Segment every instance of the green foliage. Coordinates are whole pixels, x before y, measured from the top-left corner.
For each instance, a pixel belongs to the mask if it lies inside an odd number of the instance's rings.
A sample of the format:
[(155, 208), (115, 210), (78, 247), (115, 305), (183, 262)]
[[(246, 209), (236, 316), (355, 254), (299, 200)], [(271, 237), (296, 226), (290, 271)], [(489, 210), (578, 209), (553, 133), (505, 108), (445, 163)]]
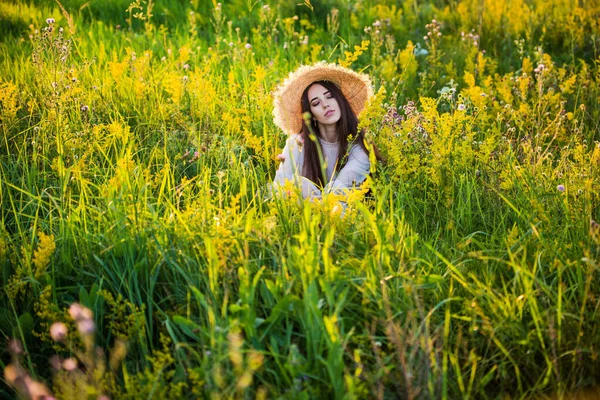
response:
[[(600, 227), (600, 129), (597, 3), (591, 2), (542, 1), (349, 1), (291, 2), (271, 0), (194, 1), (54, 1), (0, 2), (0, 264), (3, 294), (0, 298), (0, 334), (16, 340), (1, 360), (6, 382), (21, 393), (32, 388), (64, 398), (200, 398), (476, 398), (560, 396), (598, 386)], [(277, 166), (277, 155), (285, 140), (272, 121), (272, 91), (295, 67), (325, 59), (371, 74), (377, 95), (361, 116), (361, 125), (384, 158), (362, 188), (345, 199), (348, 206), (343, 212), (335, 195), (318, 202), (263, 196)], [(82, 303), (83, 316), (71, 313), (71, 303)], [(0, 397), (15, 396), (9, 387), (0, 388)], [(57, 339), (59, 327), (70, 333)]]

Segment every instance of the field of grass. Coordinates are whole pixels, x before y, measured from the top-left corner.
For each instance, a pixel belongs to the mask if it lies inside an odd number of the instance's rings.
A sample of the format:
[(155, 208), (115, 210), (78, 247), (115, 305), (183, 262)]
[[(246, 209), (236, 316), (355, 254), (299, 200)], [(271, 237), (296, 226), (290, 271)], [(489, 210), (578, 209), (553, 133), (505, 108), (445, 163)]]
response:
[[(52, 394), (62, 399), (130, 398), (428, 399), (561, 398), (597, 391), (600, 384), (600, 228), (600, 85), (600, 3), (588, 0), (295, 0), (193, 0), (189, 1), (141, 0), (0, 0), (0, 334), (2, 342), (0, 398), (17, 398), (17, 390)], [(272, 91), (294, 68), (324, 59), (370, 74), (376, 94), (360, 122), (385, 159), (360, 191), (352, 195), (342, 216), (333, 197), (314, 202), (268, 196), (285, 138), (272, 121)]]

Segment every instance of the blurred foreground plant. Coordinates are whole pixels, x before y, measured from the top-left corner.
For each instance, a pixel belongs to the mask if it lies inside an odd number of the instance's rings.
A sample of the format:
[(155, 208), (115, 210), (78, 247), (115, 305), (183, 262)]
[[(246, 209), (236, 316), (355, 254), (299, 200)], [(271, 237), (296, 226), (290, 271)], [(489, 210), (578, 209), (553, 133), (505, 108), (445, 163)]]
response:
[[(89, 398), (108, 399), (107, 393), (113, 392), (116, 384), (114, 372), (117, 371), (126, 353), (126, 344), (120, 340), (116, 340), (108, 363), (102, 348), (95, 346), (94, 335), (96, 328), (91, 310), (75, 302), (70, 307), (68, 312), (70, 316), (69, 325), (76, 325), (77, 337), (69, 336), (69, 328), (65, 322), (54, 322), (49, 329), (51, 338), (58, 344), (70, 353), (68, 358), (55, 355), (49, 360), (53, 371), (53, 392), (59, 399), (82, 399)], [(18, 340), (13, 340), (9, 347), (12, 357), (12, 363), (7, 366), (4, 371), (6, 382), (10, 385), (23, 397), (29, 399), (50, 399), (54, 398), (52, 393), (46, 385), (33, 377), (23, 368), (21, 358), (23, 354), (23, 348)]]

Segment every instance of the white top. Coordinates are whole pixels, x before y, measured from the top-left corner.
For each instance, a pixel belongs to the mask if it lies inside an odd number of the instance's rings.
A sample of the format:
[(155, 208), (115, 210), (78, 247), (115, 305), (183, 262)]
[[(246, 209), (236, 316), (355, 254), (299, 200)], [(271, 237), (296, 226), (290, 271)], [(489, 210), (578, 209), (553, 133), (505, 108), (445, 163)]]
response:
[[(327, 142), (319, 137), (324, 159), (327, 163), (326, 170), (326, 184), (323, 193), (330, 193), (343, 194), (348, 190), (360, 185), (366, 178), (370, 170), (370, 163), (369, 156), (360, 145), (353, 145), (350, 150), (346, 165), (335, 175), (333, 174), (339, 151), (339, 144)], [(302, 177), (303, 161), (304, 163), (303, 144), (299, 134), (293, 134), (287, 139), (286, 144), (282, 152), (283, 160), (276, 173), (274, 181), (275, 186), (283, 186), (286, 180), (292, 181), (302, 189), (303, 198), (320, 198), (322, 194), (320, 189), (311, 181), (306, 178)]]

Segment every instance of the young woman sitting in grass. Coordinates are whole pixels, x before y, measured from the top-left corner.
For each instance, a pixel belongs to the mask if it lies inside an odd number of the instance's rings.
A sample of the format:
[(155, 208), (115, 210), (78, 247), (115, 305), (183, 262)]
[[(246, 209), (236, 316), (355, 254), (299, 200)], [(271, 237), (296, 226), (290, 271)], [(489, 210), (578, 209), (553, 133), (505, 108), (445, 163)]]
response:
[(288, 181), (300, 189), (304, 198), (321, 198), (323, 194), (332, 193), (343, 195), (363, 182), (369, 173), (370, 169), (369, 153), (365, 145), (363, 132), (357, 130), (358, 122), (357, 115), (363, 110), (373, 93), (370, 80), (367, 76), (337, 65), (321, 62), (314, 65), (301, 67), (290, 75), (276, 90), (274, 100), (274, 121), (289, 137), (280, 158), (282, 162), (277, 170), (274, 182), (275, 188), (283, 188)]

